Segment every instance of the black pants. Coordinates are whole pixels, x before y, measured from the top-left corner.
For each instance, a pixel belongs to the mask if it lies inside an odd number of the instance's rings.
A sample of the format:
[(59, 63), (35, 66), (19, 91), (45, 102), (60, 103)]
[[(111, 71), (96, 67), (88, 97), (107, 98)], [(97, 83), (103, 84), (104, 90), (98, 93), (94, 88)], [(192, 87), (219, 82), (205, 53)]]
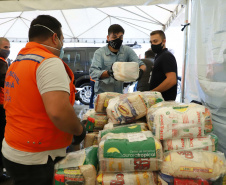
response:
[(58, 157), (53, 161), (51, 157), (49, 156), (47, 164), (37, 165), (24, 165), (12, 162), (13, 161), (10, 161), (3, 156), (3, 162), (6, 169), (9, 174), (12, 178), (14, 183), (14, 185), (52, 185), (54, 181), (53, 182), (54, 174), (54, 167), (55, 163), (62, 159), (62, 157)]
[(94, 108), (94, 103), (93, 105), (94, 100), (94, 96), (95, 94), (94, 90), (95, 82), (90, 80), (91, 90), (91, 94), (90, 101), (89, 108)]
[(5, 129), (6, 121), (5, 115), (5, 111), (2, 104), (1, 106), (0, 104), (0, 176), (2, 175), (3, 171), (2, 155), (1, 148), (2, 150), (2, 142), (4, 138)]

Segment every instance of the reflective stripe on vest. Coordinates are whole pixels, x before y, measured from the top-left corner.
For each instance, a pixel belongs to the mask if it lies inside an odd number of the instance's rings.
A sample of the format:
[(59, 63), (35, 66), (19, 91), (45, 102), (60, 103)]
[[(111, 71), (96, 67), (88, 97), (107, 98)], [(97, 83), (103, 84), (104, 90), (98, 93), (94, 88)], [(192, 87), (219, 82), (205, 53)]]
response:
[[(7, 124), (5, 130), (5, 139), (8, 145), (20, 151), (33, 152), (40, 152), (49, 150), (53, 150), (66, 147), (70, 145), (72, 140), (73, 135), (60, 130), (52, 123), (47, 114), (40, 94), (37, 86), (36, 77), (36, 71), (42, 62), (49, 58), (57, 58), (57, 56), (53, 55), (50, 51), (43, 46), (37, 43), (29, 42), (19, 53), (16, 59), (10, 67), (6, 75), (4, 92), (5, 94), (5, 98), (4, 107), (6, 111), (6, 116)], [(74, 79), (73, 73), (67, 65), (62, 61), (71, 80), (70, 84), (70, 102), (73, 106), (75, 99), (75, 88), (73, 83)]]

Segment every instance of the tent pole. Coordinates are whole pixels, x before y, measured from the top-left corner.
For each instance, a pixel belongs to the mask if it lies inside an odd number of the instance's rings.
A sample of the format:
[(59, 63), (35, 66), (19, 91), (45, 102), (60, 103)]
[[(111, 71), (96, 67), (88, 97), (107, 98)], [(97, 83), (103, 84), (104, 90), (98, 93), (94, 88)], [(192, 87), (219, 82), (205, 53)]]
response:
[[(181, 96), (180, 101), (183, 102), (184, 102), (185, 98), (185, 82), (186, 66), (187, 57), (188, 41), (188, 29), (190, 29), (190, 27), (188, 27), (184, 29), (184, 55), (183, 53), (184, 57), (184, 60), (182, 68), (182, 76), (181, 83), (182, 81), (181, 86), (182, 84), (181, 88), (182, 90), (181, 92)], [(191, 0), (187, 0), (185, 12), (185, 24), (189, 23), (190, 21), (191, 4)]]

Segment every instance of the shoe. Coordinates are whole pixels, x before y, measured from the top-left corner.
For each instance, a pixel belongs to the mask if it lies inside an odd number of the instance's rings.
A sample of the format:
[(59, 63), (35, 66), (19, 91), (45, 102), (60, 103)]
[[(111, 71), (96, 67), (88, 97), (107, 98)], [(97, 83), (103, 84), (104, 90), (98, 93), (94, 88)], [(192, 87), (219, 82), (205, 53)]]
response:
[(11, 179), (10, 176), (6, 175), (7, 174), (2, 174), (0, 177), (0, 182), (4, 182), (10, 180)]

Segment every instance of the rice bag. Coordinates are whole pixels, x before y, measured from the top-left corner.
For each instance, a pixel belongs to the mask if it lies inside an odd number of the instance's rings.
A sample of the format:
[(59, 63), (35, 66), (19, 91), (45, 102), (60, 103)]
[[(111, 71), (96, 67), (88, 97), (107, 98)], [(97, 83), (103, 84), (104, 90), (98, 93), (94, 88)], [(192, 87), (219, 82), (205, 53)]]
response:
[(91, 133), (87, 133), (85, 138), (84, 141), (84, 148), (90, 147), (91, 146), (99, 144), (98, 143), (98, 132), (95, 132)]
[(164, 159), (161, 170), (162, 173), (178, 178), (195, 178), (193, 179), (200, 178), (206, 180), (215, 180), (221, 176), (221, 175), (226, 173), (226, 166), (224, 154), (219, 152), (218, 153), (206, 151), (198, 151), (194, 150), (192, 151), (172, 151), (164, 155)]
[(149, 129), (153, 132), (156, 137), (161, 140), (169, 139), (184, 138), (191, 138), (202, 137), (211, 132), (213, 128), (212, 123), (211, 114), (207, 108), (201, 105), (193, 103), (188, 104), (184, 104), (176, 102), (161, 102), (152, 106), (148, 111), (147, 116), (147, 120)]
[(97, 178), (97, 185), (156, 185), (154, 174), (151, 172), (134, 172), (132, 173), (103, 173), (105, 174), (100, 173)]
[(119, 81), (128, 82), (133, 82), (137, 80), (139, 76), (139, 64), (136, 62), (115, 62), (112, 67), (113, 72), (114, 76), (115, 79)]
[(83, 121), (86, 126), (86, 130), (89, 131), (98, 131), (103, 129), (105, 124), (107, 124), (108, 120), (108, 118), (106, 114), (104, 113), (97, 113), (93, 110), (89, 111), (88, 111), (86, 115), (83, 116), (83, 119), (88, 119)]
[(171, 150), (200, 150), (213, 151), (213, 152), (217, 151), (217, 149), (218, 139), (216, 135), (212, 134), (206, 136), (198, 138), (188, 138), (174, 139), (164, 140), (163, 143), (163, 148), (164, 152), (167, 152)]
[(99, 151), (98, 151), (100, 171), (103, 172), (118, 172), (151, 171), (156, 171), (160, 169), (161, 164), (163, 155), (161, 143), (155, 139), (150, 131), (143, 131), (145, 132), (131, 133), (123, 133), (119, 134), (109, 133), (103, 138), (99, 144)]
[(95, 111), (99, 113), (105, 113), (110, 99), (114, 98), (120, 95), (120, 93), (108, 92), (104, 92), (106, 93), (102, 93), (98, 94), (95, 100), (95, 104), (94, 102), (95, 107)]
[(164, 101), (164, 98), (163, 98), (161, 93), (156, 91), (145, 91), (143, 92), (142, 92), (144, 96), (147, 96), (145, 97), (149, 100), (148, 101), (150, 108), (151, 106), (163, 101)]
[(97, 154), (98, 146), (94, 146), (79, 151), (68, 153), (66, 157), (55, 165), (55, 169), (56, 171), (54, 177), (55, 181), (55, 185), (72, 184), (74, 183), (86, 185), (95, 185), (96, 181), (96, 176), (97, 172), (96, 170), (98, 162)]
[(145, 116), (149, 107), (148, 101), (146, 97), (140, 92), (137, 92), (133, 93), (123, 94), (117, 97), (110, 100), (107, 109), (107, 114), (113, 123), (119, 123), (121, 124), (134, 122), (134, 121), (139, 119)]

